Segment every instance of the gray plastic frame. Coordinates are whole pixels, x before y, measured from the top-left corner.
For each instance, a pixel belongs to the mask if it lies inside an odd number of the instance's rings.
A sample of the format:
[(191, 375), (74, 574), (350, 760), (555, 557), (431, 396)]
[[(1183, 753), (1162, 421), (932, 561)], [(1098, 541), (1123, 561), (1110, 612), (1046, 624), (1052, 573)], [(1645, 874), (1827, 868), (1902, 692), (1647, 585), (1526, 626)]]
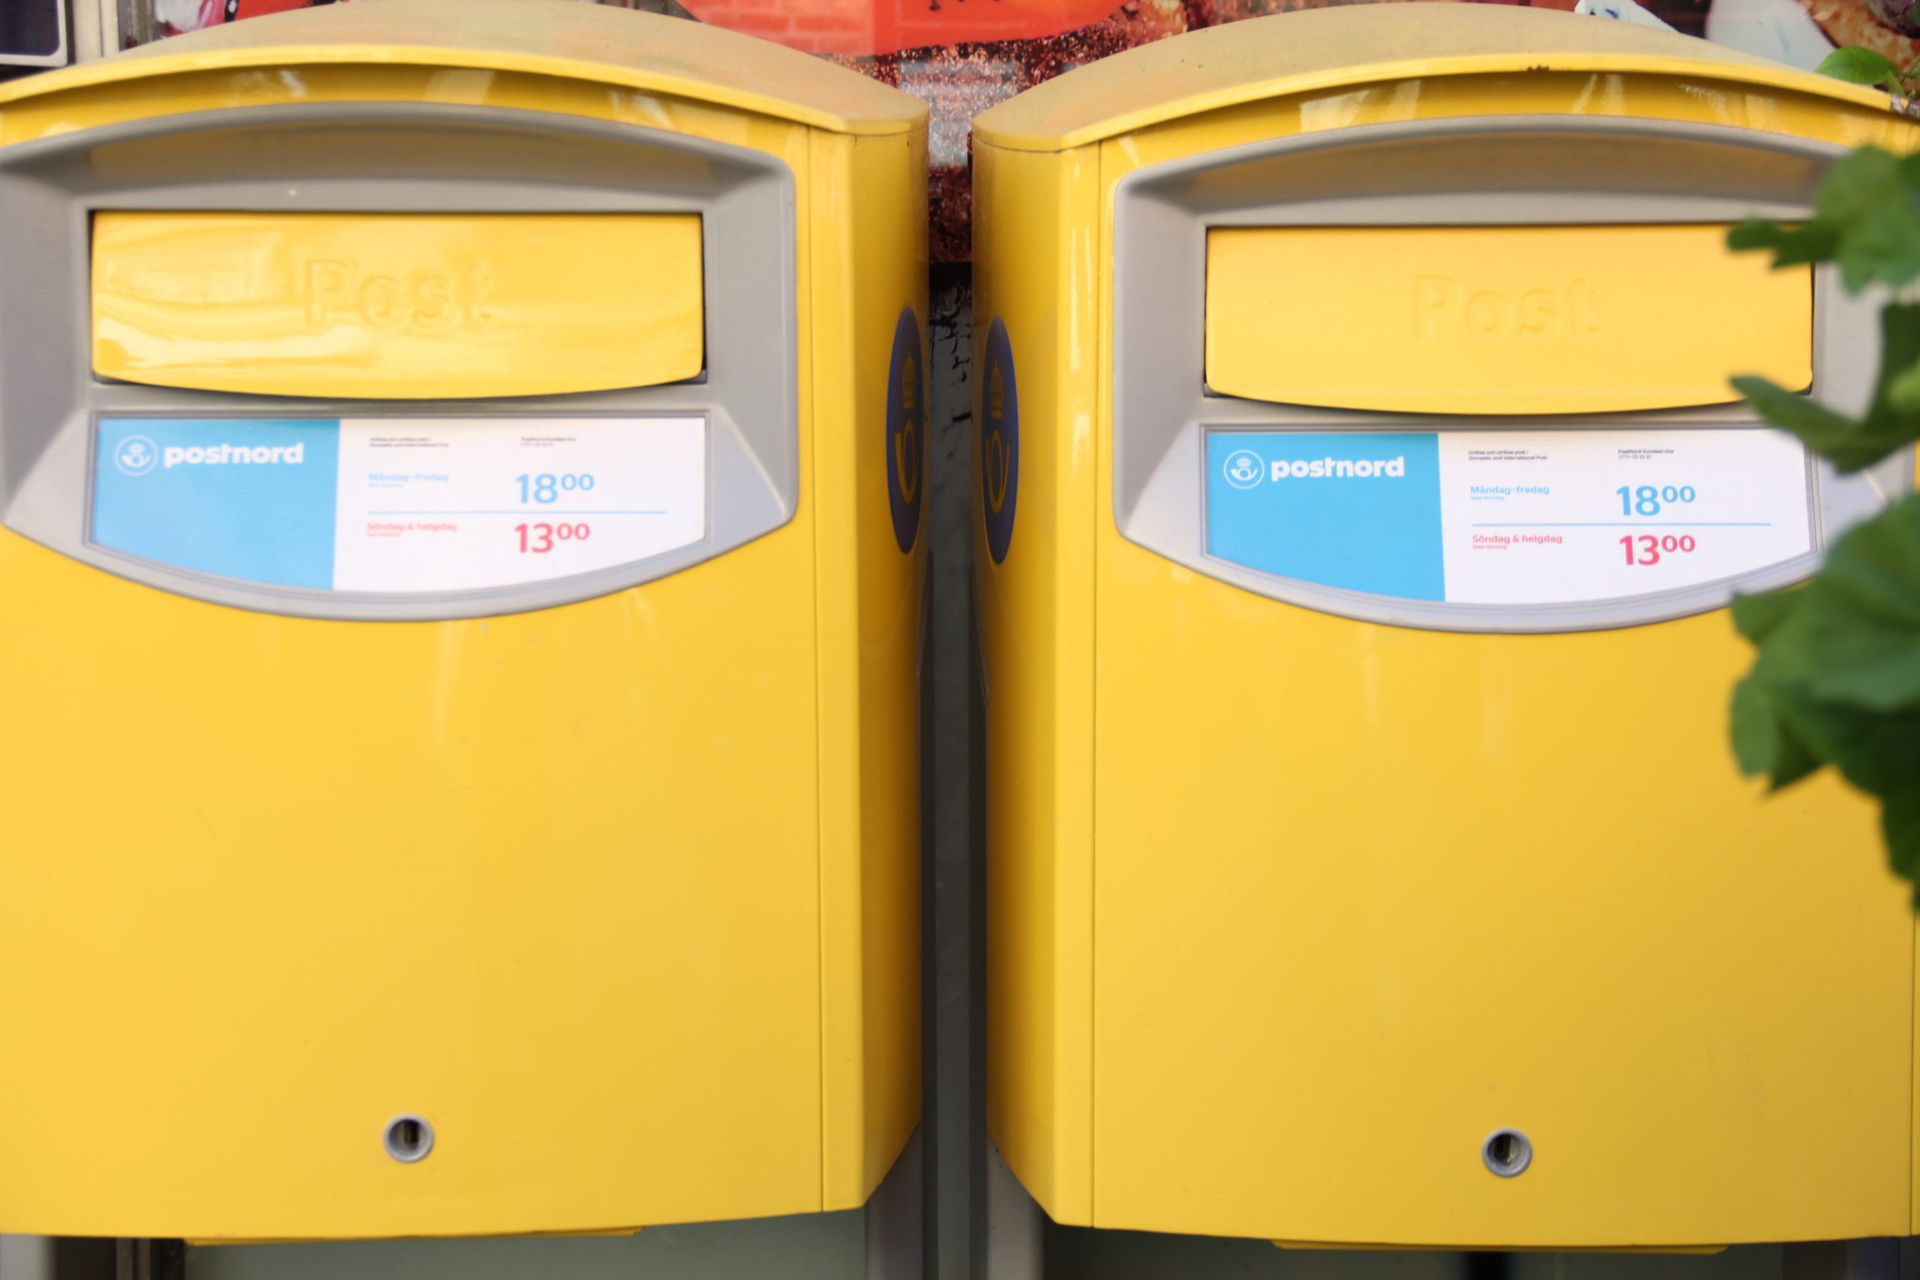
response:
[[(1433, 120), (1351, 127), (1265, 141), (1141, 169), (1116, 183), (1114, 214), (1113, 499), (1121, 535), (1191, 569), (1263, 595), (1336, 615), (1403, 626), (1474, 632), (1549, 632), (1631, 626), (1722, 608), (1735, 593), (1781, 587), (1814, 572), (1830, 539), (1912, 487), (1913, 455), (1908, 450), (1863, 474), (1843, 476), (1816, 460), (1810, 475), (1813, 552), (1753, 573), (1658, 593), (1585, 602), (1527, 606), (1430, 602), (1356, 592), (1274, 576), (1212, 556), (1206, 550), (1205, 436), (1210, 432), (1294, 430), (1499, 430), (1752, 427), (1759, 420), (1740, 404), (1643, 413), (1512, 418), (1355, 412), (1224, 397), (1204, 384), (1206, 234), (1212, 226), (1443, 226), (1723, 223), (1754, 215), (1784, 219), (1808, 216), (1820, 176), (1841, 147), (1729, 127), (1607, 117), (1516, 116)], [(1843, 293), (1832, 270), (1820, 269), (1814, 283), (1814, 392), (1848, 412), (1864, 409), (1879, 356), (1877, 307)]]
[[(1, 150), (0, 154), (0, 523), (59, 552), (119, 575), (188, 596), (257, 611), (323, 618), (414, 620), (495, 615), (554, 606), (615, 592), (712, 558), (788, 523), (799, 504), (796, 232), (794, 174), (775, 156), (657, 129), (547, 113), (413, 103), (353, 103), (239, 109), (177, 115), (56, 136)], [(104, 381), (91, 371), (91, 217), (101, 210), (252, 212), (693, 213), (702, 218), (707, 368), (699, 379), (592, 394), (441, 401), (326, 400), (197, 392)], [(609, 418), (699, 416), (707, 420), (707, 528), (697, 543), (613, 568), (509, 587), (421, 594), (322, 591), (243, 582), (138, 559), (88, 541), (97, 421), (119, 416), (324, 418), (389, 417)]]

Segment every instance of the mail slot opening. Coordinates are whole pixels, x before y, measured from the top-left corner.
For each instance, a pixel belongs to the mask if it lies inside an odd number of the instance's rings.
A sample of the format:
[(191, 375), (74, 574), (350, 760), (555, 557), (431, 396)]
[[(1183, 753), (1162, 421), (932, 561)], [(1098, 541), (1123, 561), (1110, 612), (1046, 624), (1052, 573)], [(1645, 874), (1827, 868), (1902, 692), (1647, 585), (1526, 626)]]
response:
[(1444, 226), (1211, 228), (1207, 234), (1206, 386), (1217, 395), (1342, 409), (1500, 415), (1642, 411), (1733, 402), (1730, 377), (1755, 373), (1804, 389), (1812, 378), (1813, 296), (1811, 268), (1770, 271), (1758, 255), (1731, 255), (1719, 224), (1488, 227)]
[(94, 218), (92, 276), (93, 370), (101, 378), (180, 389), (319, 398), (440, 399), (586, 393), (679, 382), (699, 375), (705, 362), (701, 219), (695, 214), (299, 214), (102, 212)]

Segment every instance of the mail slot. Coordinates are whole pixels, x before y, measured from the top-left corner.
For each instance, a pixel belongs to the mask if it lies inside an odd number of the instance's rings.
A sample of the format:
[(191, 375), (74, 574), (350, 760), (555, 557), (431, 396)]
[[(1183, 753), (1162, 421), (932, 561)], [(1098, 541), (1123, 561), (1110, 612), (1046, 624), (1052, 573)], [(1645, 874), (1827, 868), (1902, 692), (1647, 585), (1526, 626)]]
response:
[(1872, 806), (1832, 782), (1771, 801), (1738, 774), (1727, 740), (1727, 697), (1752, 656), (1725, 613), (1732, 595), (1801, 581), (1840, 531), (1914, 484), (1911, 454), (1864, 476), (1839, 476), (1735, 400), (1727, 379), (1755, 372), (1837, 403), (1861, 402), (1872, 377), (1877, 318), (1828, 273), (1727, 253), (1726, 229), (1749, 215), (1804, 219), (1827, 163), (1858, 142), (1911, 151), (1920, 135), (1879, 96), (1657, 30), (1517, 6), (1385, 4), (1300, 11), (1177, 37), (1067, 73), (979, 116), (974, 132), (979, 578), (986, 697), (989, 1131), (1015, 1173), (1059, 1222), (1327, 1245), (1624, 1250), (1912, 1233), (1915, 916), (1886, 867)]
[[(1764, 257), (1729, 252), (1725, 225), (1216, 228), (1207, 239), (1206, 381), (1220, 395), (1334, 408), (1507, 416), (1668, 409), (1730, 402), (1732, 370), (1760, 373), (1802, 390), (1811, 382), (1814, 302), (1810, 267), (1771, 272)], [(1684, 303), (1673, 298), (1675, 281), (1687, 282)]]
[(164, 387), (267, 395), (431, 399), (579, 393), (651, 386), (695, 377), (703, 366), (702, 242), (697, 214), (395, 215), (190, 214), (103, 212), (93, 222), (93, 370), (100, 377)]
[(10, 605), (0, 632), (0, 806), (10, 822), (0, 862), (0, 1232), (228, 1241), (585, 1232), (859, 1207), (894, 1162), (918, 1120), (917, 668), (925, 389), (924, 107), (830, 63), (697, 23), (562, 0), (384, 0), (271, 15), (0, 87), (0, 585)]

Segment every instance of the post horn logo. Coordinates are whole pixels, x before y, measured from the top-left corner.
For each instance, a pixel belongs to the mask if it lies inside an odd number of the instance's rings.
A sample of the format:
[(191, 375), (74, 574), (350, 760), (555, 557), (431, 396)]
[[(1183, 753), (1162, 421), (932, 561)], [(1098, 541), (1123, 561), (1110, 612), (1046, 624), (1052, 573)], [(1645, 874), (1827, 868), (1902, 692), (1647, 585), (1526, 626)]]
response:
[(985, 348), (983, 390), (980, 420), (980, 483), (988, 549), (995, 564), (1003, 562), (1010, 546), (1017, 511), (1020, 450), (1018, 390), (1010, 341), (1004, 322), (996, 318), (992, 323)]
[(1223, 469), (1224, 477), (1229, 485), (1237, 489), (1248, 490), (1258, 486), (1263, 481), (1265, 466), (1263, 459), (1252, 451), (1242, 449), (1227, 456)]
[(143, 476), (153, 471), (160, 461), (160, 451), (152, 440), (144, 436), (132, 435), (123, 439), (114, 450), (113, 459), (116, 469), (129, 476)]
[(897, 323), (889, 372), (885, 426), (887, 489), (895, 540), (901, 552), (910, 552), (916, 541), (924, 488), (926, 437), (924, 415), (926, 397), (920, 333), (912, 307), (903, 310)]
[(1004, 510), (1011, 478), (1011, 459), (1006, 437), (997, 425), (1004, 420), (1005, 391), (1002, 370), (996, 366), (989, 371), (988, 410), (989, 433), (983, 452), (983, 469), (988, 511), (997, 514)]
[(910, 355), (905, 361), (902, 379), (900, 407), (901, 425), (894, 437), (894, 463), (896, 482), (904, 500), (909, 503), (917, 501), (920, 479), (920, 439), (917, 395), (918, 361)]

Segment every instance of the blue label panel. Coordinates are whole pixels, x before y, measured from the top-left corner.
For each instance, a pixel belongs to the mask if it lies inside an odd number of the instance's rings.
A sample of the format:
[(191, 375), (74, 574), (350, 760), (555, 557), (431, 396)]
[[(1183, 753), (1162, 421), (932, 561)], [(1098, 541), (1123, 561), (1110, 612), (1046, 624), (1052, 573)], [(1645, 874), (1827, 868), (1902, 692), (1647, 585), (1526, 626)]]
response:
[(980, 473), (985, 526), (989, 551), (994, 562), (1003, 563), (1010, 547), (1017, 507), (1020, 451), (1018, 390), (1010, 341), (1004, 322), (997, 317), (991, 324), (984, 354), (982, 410), (980, 424)]
[(1262, 572), (1324, 586), (1412, 599), (1445, 599), (1438, 437), (1432, 433), (1212, 432), (1207, 434), (1207, 548), (1212, 556)]
[(95, 544), (135, 556), (199, 572), (266, 584), (325, 589), (333, 585), (340, 424), (334, 420), (193, 419), (111, 418), (99, 422), (90, 538)]
[(885, 436), (889, 502), (897, 544), (902, 552), (910, 551), (916, 539), (924, 487), (926, 382), (921, 364), (920, 334), (911, 307), (903, 309), (896, 327), (890, 368)]

